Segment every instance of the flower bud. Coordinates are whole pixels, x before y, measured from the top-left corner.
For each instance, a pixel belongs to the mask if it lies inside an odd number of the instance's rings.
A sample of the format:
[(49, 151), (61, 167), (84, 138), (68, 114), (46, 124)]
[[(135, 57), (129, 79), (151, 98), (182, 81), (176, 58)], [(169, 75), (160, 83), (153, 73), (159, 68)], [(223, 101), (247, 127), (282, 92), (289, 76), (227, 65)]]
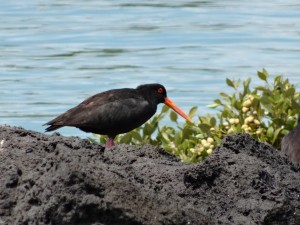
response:
[(214, 139), (210, 137), (208, 139), (207, 137), (207, 142), (211, 144), (212, 143), (214, 142)]
[(204, 146), (204, 147), (208, 149), (209, 148), (211, 144), (207, 142)]
[(242, 129), (246, 130), (248, 127), (248, 125), (247, 124), (243, 124), (242, 127)]
[(229, 121), (230, 124), (234, 124), (235, 123), (235, 119), (233, 118), (232, 117)]
[(249, 108), (247, 107), (243, 107), (242, 110), (242, 112), (247, 113), (245, 112), (249, 111)]
[(257, 125), (261, 124), (260, 123), (260, 121), (256, 119), (255, 118), (254, 123)]
[(249, 94), (248, 99), (252, 102), (254, 100), (254, 96), (250, 95)]
[(246, 118), (244, 122), (246, 124), (253, 122), (254, 118), (253, 116), (250, 116)]
[(254, 117), (253, 116), (249, 116), (248, 118), (249, 122), (253, 122), (254, 121)]
[(249, 99), (247, 100), (243, 103), (243, 107), (248, 107), (248, 108), (252, 105), (252, 101)]
[(262, 130), (258, 130), (257, 129), (256, 134), (258, 134), (258, 135), (262, 133)]

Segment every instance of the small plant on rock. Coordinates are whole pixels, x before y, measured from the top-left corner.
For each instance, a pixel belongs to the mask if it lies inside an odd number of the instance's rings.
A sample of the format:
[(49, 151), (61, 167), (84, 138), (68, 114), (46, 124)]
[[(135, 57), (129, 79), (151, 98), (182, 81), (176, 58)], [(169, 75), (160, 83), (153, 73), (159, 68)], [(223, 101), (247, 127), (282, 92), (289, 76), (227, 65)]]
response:
[[(229, 94), (224, 92), (220, 93), (221, 99), (216, 99), (209, 107), (219, 109), (215, 116), (209, 115), (203, 116), (196, 116), (197, 111), (197, 107), (192, 107), (189, 112), (189, 116), (194, 119), (195, 123), (187, 122), (183, 124), (179, 123), (177, 114), (170, 110), (165, 105), (160, 112), (142, 126), (130, 132), (123, 135), (119, 135), (116, 140), (121, 143), (136, 144), (143, 144), (147, 143), (161, 146), (167, 151), (181, 158), (182, 161), (189, 162), (196, 162), (203, 159), (212, 153), (214, 148), (219, 145), (225, 135), (236, 133), (247, 133), (259, 141), (268, 143), (279, 149), (282, 138), (286, 134), (296, 125), (296, 116), (300, 111), (300, 93), (296, 91), (296, 86), (290, 83), (288, 79), (284, 79), (281, 75), (275, 77), (271, 82), (269, 76), (265, 69), (257, 73), (258, 77), (265, 83), (261, 86), (250, 88), (251, 81), (251, 77), (244, 81), (238, 79), (237, 81), (226, 79), (227, 85), (233, 89), (233, 93)], [(172, 126), (167, 125), (159, 126), (159, 122), (168, 114), (174, 125)], [(102, 144), (105, 143), (105, 138), (100, 135), (95, 135)]]

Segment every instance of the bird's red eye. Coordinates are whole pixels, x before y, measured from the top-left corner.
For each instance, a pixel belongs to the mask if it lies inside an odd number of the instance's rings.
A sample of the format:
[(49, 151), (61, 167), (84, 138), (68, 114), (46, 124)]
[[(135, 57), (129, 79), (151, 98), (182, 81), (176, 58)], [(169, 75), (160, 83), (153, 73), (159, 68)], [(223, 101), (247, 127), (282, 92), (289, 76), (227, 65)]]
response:
[(164, 88), (158, 88), (157, 92), (160, 94), (162, 94), (164, 92), (163, 89)]

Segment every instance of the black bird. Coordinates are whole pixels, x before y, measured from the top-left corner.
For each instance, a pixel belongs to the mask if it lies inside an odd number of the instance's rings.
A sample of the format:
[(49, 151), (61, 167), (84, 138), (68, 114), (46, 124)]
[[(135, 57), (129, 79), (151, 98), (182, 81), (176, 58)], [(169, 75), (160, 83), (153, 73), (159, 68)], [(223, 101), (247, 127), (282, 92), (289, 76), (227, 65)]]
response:
[(160, 84), (147, 84), (138, 86), (136, 89), (126, 88), (109, 90), (90, 97), (75, 107), (70, 109), (44, 125), (50, 125), (46, 129), (46, 131), (52, 131), (60, 128), (64, 126), (69, 126), (78, 128), (83, 131), (104, 135), (108, 135), (108, 139), (106, 143), (106, 147), (112, 147), (114, 144), (114, 138), (119, 134), (128, 132), (140, 126), (152, 117), (156, 113), (158, 103), (163, 103), (167, 105), (187, 120), (191, 121), (190, 117), (185, 114), (180, 108), (167, 97), (167, 93), (165, 87)]
[(281, 145), (281, 151), (286, 155), (288, 159), (296, 164), (300, 164), (300, 113), (298, 116), (297, 126), (286, 135), (284, 137), (282, 140)]

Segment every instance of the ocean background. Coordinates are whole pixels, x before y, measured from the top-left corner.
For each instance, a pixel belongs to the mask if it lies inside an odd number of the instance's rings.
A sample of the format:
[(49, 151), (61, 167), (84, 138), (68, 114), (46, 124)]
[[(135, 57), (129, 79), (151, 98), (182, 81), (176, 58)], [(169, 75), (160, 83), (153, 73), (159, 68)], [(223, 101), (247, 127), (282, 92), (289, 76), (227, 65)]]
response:
[[(159, 82), (167, 88), (169, 97), (186, 112), (193, 106), (199, 106), (198, 115), (215, 114), (216, 110), (209, 109), (207, 105), (212, 103), (214, 99), (219, 98), (219, 92), (233, 92), (226, 84), (225, 79), (239, 79), (253, 78), (253, 85), (263, 83), (256, 77), (256, 72), (264, 68), (273, 76), (281, 74), (295, 84), (300, 83), (300, 2), (293, 0), (242, 1), (228, 0), (187, 1), (179, 0), (168, 1), (122, 0), (110, 1), (88, 0), (37, 0), (25, 1), (1, 1), (0, 16), (0, 124), (18, 126), (37, 131), (44, 131), (43, 124), (74, 106), (93, 94), (114, 88), (135, 87), (141, 84)], [(58, 131), (62, 134), (68, 136), (74, 135), (82, 137), (91, 136), (75, 128), (63, 128)]]

